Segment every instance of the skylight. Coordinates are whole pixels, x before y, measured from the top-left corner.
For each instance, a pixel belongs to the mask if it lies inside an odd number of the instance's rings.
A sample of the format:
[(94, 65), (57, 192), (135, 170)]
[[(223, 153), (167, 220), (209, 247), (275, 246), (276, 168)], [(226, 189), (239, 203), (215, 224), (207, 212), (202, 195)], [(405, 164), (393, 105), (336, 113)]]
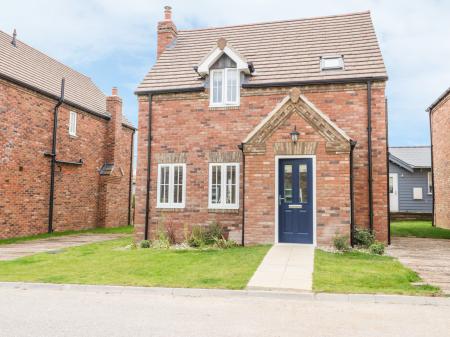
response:
[(321, 57), (321, 63), (320, 61), (321, 69), (322, 70), (337, 70), (344, 69), (344, 63), (343, 58), (340, 54), (339, 56), (333, 56)]

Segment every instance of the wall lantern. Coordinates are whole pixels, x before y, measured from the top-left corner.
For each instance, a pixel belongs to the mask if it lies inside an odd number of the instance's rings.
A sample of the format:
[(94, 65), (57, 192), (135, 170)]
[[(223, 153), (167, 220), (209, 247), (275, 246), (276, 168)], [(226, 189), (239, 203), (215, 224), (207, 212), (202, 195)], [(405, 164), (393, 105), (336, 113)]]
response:
[(298, 141), (299, 133), (298, 131), (297, 133), (296, 126), (294, 126), (294, 130), (291, 132), (290, 133), (291, 138), (292, 142), (296, 143)]

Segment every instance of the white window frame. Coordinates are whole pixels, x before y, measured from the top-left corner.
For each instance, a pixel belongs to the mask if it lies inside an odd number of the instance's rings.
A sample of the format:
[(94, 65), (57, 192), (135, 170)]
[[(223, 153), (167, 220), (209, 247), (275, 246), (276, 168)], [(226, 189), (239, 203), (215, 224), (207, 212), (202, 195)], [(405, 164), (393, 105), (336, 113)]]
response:
[[(185, 208), (186, 200), (186, 183), (187, 185), (186, 176), (186, 163), (172, 163), (168, 164), (164, 163), (165, 164), (158, 164), (157, 185), (157, 208)], [(183, 174), (182, 197), (182, 203), (176, 203), (173, 201), (174, 195), (174, 167), (183, 167)], [(161, 173), (161, 167), (169, 167), (169, 191), (168, 202), (164, 203), (160, 202), (160, 195)]]
[(73, 111), (70, 111), (69, 114), (69, 135), (74, 136), (76, 136), (77, 130), (77, 113)]
[[(210, 106), (213, 107), (240, 106), (240, 71), (236, 68), (225, 68), (223, 69), (212, 69), (210, 72)], [(236, 101), (227, 101), (227, 80), (229, 71), (236, 71), (237, 82), (236, 89)], [(214, 74), (220, 73), (222, 77), (222, 102), (214, 102), (213, 99), (214, 90), (213, 83)]]
[[(342, 56), (341, 55), (338, 55), (334, 56), (325, 56), (321, 57), (320, 63), (321, 71), (332, 70), (344, 70), (344, 61)], [(327, 60), (333, 60), (331, 59), (335, 59), (339, 60), (339, 65), (337, 66), (326, 66), (325, 64)]]
[(427, 180), (428, 184), (427, 185), (428, 189), (427, 190), (429, 195), (432, 195), (433, 191), (432, 190), (433, 186), (432, 181), (432, 172), (430, 171), (428, 172), (427, 173)]
[[(239, 209), (240, 201), (239, 195), (240, 189), (240, 163), (209, 163), (209, 172), (208, 195), (208, 209)], [(228, 166), (232, 166), (236, 168), (236, 196), (235, 203), (231, 204), (226, 204), (226, 174)], [(212, 203), (212, 170), (213, 166), (221, 166), (221, 203), (217, 204), (218, 203)]]

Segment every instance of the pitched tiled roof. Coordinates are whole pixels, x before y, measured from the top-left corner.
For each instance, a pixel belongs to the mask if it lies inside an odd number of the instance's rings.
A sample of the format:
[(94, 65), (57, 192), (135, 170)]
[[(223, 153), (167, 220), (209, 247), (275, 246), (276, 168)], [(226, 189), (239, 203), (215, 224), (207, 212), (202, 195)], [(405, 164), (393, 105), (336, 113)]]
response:
[(38, 89), (48, 94), (59, 97), (61, 90), (61, 81), (64, 76), (65, 80), (65, 99), (69, 104), (72, 103), (86, 109), (96, 113), (109, 116), (109, 114), (106, 110), (106, 98), (102, 91), (96, 86), (90, 78), (72, 69), (39, 51), (18, 40), (15, 48), (11, 43), (12, 37), (4, 32), (0, 31), (0, 75), (20, 82), (24, 84)]
[(433, 110), (435, 106), (436, 106), (445, 98), (449, 95), (450, 95), (450, 87), (439, 96), (427, 109), (427, 111), (429, 111)]
[[(369, 12), (351, 14), (264, 23), (179, 31), (176, 41), (164, 51), (137, 89), (137, 94), (148, 91), (169, 90), (203, 87), (203, 83), (193, 69), (217, 44), (217, 40), (222, 37), (239, 53), (254, 65), (255, 73), (248, 78), (248, 83), (255, 84), (333, 80), (375, 77), (387, 77), (386, 71)], [(345, 70), (320, 71), (320, 56), (335, 55), (344, 55)]]
[(390, 154), (394, 156), (399, 159), (413, 168), (431, 168), (431, 153), (430, 146), (412, 146), (410, 147), (390, 147), (389, 150)]

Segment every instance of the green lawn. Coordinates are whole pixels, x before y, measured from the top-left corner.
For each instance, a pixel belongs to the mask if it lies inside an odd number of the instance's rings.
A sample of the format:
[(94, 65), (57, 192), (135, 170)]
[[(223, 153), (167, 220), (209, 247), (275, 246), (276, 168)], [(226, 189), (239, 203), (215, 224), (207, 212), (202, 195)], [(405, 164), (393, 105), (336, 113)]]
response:
[(431, 221), (397, 221), (391, 223), (391, 232), (392, 236), (405, 237), (409, 236), (414, 237), (425, 238), (429, 238), (450, 239), (450, 230), (431, 226)]
[(99, 228), (83, 230), (75, 231), (74, 230), (68, 231), (54, 232), (50, 234), (46, 233), (23, 237), (19, 237), (6, 239), (0, 239), (0, 245), (7, 244), (15, 243), (33, 240), (62, 236), (69, 235), (87, 233), (114, 233), (133, 234), (133, 226), (123, 226), (125, 227), (107, 228)]
[(420, 281), (419, 276), (411, 270), (405, 267), (399, 262), (391, 257), (374, 255), (358, 252), (351, 252), (342, 254), (325, 252), (317, 249), (315, 253), (315, 266), (313, 278), (313, 290), (317, 292), (356, 293), (376, 293), (393, 294), (416, 295), (436, 295), (440, 293), (439, 289), (430, 285), (414, 286), (410, 283)]
[(59, 254), (50, 254), (44, 253), (9, 261), (0, 261), (0, 281), (16, 281), (85, 284), (125, 285), (142, 286), (217, 288), (243, 289), (268, 250), (270, 246), (237, 247), (224, 250), (159, 250), (149, 249), (127, 250), (120, 249), (131, 243), (131, 238), (120, 239), (70, 248)]

